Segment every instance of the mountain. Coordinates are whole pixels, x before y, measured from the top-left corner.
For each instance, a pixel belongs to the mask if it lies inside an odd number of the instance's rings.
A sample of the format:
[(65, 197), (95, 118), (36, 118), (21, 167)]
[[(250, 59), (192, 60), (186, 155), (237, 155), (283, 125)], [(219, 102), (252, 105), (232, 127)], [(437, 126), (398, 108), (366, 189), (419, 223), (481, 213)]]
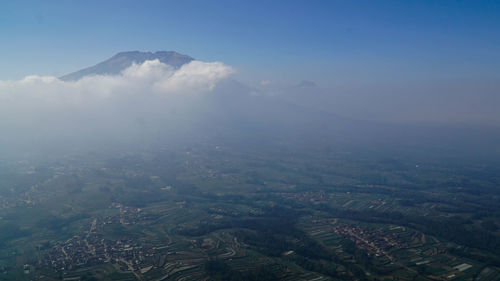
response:
[(119, 73), (134, 63), (140, 64), (147, 60), (153, 60), (157, 59), (161, 62), (174, 67), (177, 68), (194, 60), (192, 57), (172, 51), (159, 51), (154, 53), (150, 52), (130, 51), (128, 52), (120, 52), (109, 59), (94, 66), (83, 69), (60, 77), (61, 80), (66, 81), (78, 80), (85, 76), (92, 75), (114, 75)]

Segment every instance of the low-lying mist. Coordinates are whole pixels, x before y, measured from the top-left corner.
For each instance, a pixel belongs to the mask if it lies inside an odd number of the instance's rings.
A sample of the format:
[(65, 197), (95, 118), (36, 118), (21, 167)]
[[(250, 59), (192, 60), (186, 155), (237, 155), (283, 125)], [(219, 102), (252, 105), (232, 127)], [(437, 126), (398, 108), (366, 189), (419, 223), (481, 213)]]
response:
[[(495, 159), (500, 152), (498, 146), (500, 134), (490, 127), (474, 126), (455, 126), (438, 124), (416, 125), (412, 123), (372, 121), (361, 113), (355, 114), (356, 107), (343, 106), (338, 94), (319, 90), (312, 82), (286, 89), (278, 93), (249, 87), (233, 79), (234, 68), (219, 62), (192, 61), (176, 68), (153, 59), (141, 64), (133, 64), (117, 75), (90, 75), (75, 81), (64, 81), (55, 77), (39, 76), (30, 76), (18, 81), (0, 81), (0, 149), (3, 155), (30, 153), (53, 154), (80, 151), (118, 150), (203, 142), (225, 143), (240, 146), (286, 145), (333, 148), (338, 147), (392, 154), (413, 151), (421, 157), (448, 155)], [(360, 99), (360, 105), (369, 106)], [(417, 104), (411, 114), (419, 109)], [(374, 103), (382, 111), (388, 111)]]

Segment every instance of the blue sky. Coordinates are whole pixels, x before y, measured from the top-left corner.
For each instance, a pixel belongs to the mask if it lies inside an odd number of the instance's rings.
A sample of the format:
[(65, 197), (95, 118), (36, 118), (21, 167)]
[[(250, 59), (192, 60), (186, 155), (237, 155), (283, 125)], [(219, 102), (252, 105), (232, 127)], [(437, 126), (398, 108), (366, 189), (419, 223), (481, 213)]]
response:
[(407, 81), (411, 82), (454, 79), (498, 79), (500, 62), (500, 1), (254, 1), (18, 1), (7, 0), (0, 3), (0, 79), (19, 79), (29, 74), (60, 75), (97, 63), (120, 51), (133, 50), (155, 51), (160, 50), (175, 50), (205, 61), (221, 61), (236, 68), (239, 76), (249, 80), (265, 80), (296, 81), (306, 79), (325, 84), (341, 81)]

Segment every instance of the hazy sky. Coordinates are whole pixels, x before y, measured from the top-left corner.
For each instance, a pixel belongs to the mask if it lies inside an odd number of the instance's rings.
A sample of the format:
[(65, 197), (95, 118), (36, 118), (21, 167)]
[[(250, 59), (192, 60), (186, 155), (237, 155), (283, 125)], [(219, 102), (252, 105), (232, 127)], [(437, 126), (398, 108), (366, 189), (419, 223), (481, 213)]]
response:
[(239, 76), (251, 80), (297, 80), (306, 79), (333, 85), (358, 81), (387, 83), (393, 81), (415, 82), (433, 80), (487, 79), (494, 80), (499, 78), (500, 53), (500, 1), (494, 1), (242, 1), (5, 1), (0, 3), (0, 62), (0, 80), (20, 79), (29, 74), (50, 75), (62, 75), (99, 62), (120, 51), (131, 50), (155, 51), (160, 50), (174, 50), (205, 61), (221, 61), (236, 68)]
[[(146, 51), (172, 50), (189, 55), (202, 62), (219, 62), (231, 69), (232, 77), (267, 93), (294, 93), (293, 86), (304, 80), (314, 81), (322, 92), (323, 100), (310, 98), (313, 91), (309, 88), (299, 90), (297, 98), (302, 105), (313, 99), (325, 109), (347, 117), (358, 119), (397, 122), (424, 122), (500, 124), (500, 1), (332, 1), (254, 1), (88, 1), (7, 1), (0, 1), (0, 82), (5, 93), (7, 85), (14, 93), (23, 87), (22, 81), (27, 75), (50, 76), (57, 77), (106, 60), (118, 52), (135, 50)], [(51, 80), (50, 87), (60, 85)]]

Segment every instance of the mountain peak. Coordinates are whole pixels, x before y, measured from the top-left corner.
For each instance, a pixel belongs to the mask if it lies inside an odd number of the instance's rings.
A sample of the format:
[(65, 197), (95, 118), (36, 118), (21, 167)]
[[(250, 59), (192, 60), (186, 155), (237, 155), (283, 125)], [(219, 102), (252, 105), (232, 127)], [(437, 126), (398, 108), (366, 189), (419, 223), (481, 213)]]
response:
[(140, 64), (148, 60), (153, 60), (157, 59), (161, 62), (174, 67), (177, 68), (195, 59), (192, 58), (192, 57), (172, 51), (143, 52), (139, 51), (127, 51), (123, 52), (119, 52), (107, 60), (90, 67), (60, 77), (61, 80), (66, 81), (77, 80), (90, 75), (116, 75), (134, 63)]

